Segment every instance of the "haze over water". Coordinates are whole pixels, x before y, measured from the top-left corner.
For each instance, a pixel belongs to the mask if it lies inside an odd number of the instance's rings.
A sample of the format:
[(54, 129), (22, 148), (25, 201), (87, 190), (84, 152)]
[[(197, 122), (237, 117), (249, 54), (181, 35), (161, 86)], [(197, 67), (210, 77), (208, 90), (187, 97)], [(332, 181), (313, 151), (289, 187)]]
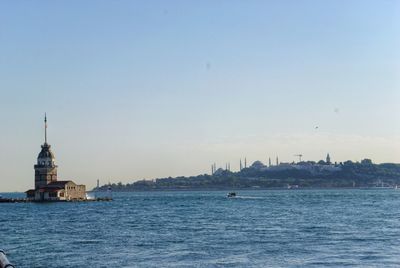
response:
[(63, 1), (0, 1), (0, 149), (1, 191), (24, 191), (32, 187), (33, 166), (43, 140), (43, 115), (47, 112), (49, 122), (48, 139), (55, 154), (61, 179), (78, 181), (90, 188), (95, 186), (96, 180), (126, 183), (141, 179), (196, 175), (208, 172), (211, 162), (223, 167), (229, 161), (233, 170), (238, 170), (240, 158), (246, 157), (250, 164), (257, 159), (265, 162), (278, 156), (281, 162), (297, 161), (295, 154), (304, 154), (303, 159), (318, 161), (330, 153), (333, 161), (359, 160), (370, 157), (375, 163), (400, 162), (400, 79), (400, 2), (371, 0), (333, 1), (302, 0), (240, 1), (113, 1), (109, 0)]
[(272, 190), (268, 191), (240, 191), (237, 199), (228, 199), (225, 192), (150, 192), (114, 193), (114, 202), (0, 204), (0, 235), (1, 246), (7, 249), (11, 261), (21, 267), (211, 267), (399, 267), (400, 226), (398, 220), (400, 216), (400, 192), (393, 190)]

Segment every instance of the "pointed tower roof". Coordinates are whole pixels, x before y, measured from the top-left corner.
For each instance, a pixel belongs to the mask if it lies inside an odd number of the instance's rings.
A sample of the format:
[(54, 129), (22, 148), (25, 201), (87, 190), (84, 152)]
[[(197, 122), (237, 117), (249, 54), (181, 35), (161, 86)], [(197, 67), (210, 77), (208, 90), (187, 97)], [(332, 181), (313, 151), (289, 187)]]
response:
[(45, 112), (44, 122), (45, 134), (44, 144), (40, 147), (42, 148), (38, 156), (38, 159), (47, 159), (49, 158), (54, 159), (55, 157), (53, 153), (50, 148), (51, 147), (47, 142), (47, 116)]
[(47, 144), (47, 116), (45, 112), (44, 124), (45, 128), (45, 143), (43, 144)]

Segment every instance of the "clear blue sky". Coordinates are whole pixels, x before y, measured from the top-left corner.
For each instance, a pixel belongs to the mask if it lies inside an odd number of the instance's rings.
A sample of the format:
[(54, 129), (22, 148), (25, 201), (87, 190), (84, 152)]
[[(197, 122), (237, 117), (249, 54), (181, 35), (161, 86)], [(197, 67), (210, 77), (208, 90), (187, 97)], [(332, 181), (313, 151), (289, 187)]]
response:
[(357, 160), (366, 157), (376, 162), (400, 162), (400, 1), (131, 1), (0, 1), (0, 109), (1, 131), (0, 149), (1, 191), (25, 190), (34, 184), (33, 166), (43, 140), (43, 114), (47, 111), (49, 122), (49, 142), (54, 150), (59, 168), (59, 177), (94, 186), (97, 178), (103, 183), (182, 175), (191, 175), (209, 172), (212, 161), (221, 166), (230, 161), (232, 169), (237, 169), (241, 158), (266, 162), (269, 156), (287, 162), (295, 160), (294, 154), (302, 153), (305, 160), (319, 160), (329, 152), (334, 161)]

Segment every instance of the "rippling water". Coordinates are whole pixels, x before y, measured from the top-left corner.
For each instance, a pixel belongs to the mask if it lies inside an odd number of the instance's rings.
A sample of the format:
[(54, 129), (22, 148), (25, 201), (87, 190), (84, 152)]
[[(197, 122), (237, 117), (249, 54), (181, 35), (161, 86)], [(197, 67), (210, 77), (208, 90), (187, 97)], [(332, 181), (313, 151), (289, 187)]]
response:
[(107, 202), (27, 204), (0, 204), (0, 247), (6, 251), (10, 260), (19, 267), (250, 267), (400, 267), (400, 190), (275, 190), (271, 191), (239, 191), (239, 198), (226, 199), (226, 192), (160, 192), (114, 193), (115, 202)]

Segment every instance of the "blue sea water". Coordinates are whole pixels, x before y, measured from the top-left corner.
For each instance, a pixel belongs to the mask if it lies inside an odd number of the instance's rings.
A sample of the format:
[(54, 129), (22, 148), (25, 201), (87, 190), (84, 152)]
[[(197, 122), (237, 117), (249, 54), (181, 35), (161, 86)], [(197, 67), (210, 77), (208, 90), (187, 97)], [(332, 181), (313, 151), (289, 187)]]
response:
[(152, 192), (114, 193), (114, 202), (52, 203), (24, 203), (16, 204), (0, 203), (0, 247), (6, 251), (10, 260), (19, 267), (400, 267), (400, 191), (390, 190), (271, 190), (267, 191), (239, 191), (236, 199), (226, 199), (226, 192), (219, 191), (181, 192)]

